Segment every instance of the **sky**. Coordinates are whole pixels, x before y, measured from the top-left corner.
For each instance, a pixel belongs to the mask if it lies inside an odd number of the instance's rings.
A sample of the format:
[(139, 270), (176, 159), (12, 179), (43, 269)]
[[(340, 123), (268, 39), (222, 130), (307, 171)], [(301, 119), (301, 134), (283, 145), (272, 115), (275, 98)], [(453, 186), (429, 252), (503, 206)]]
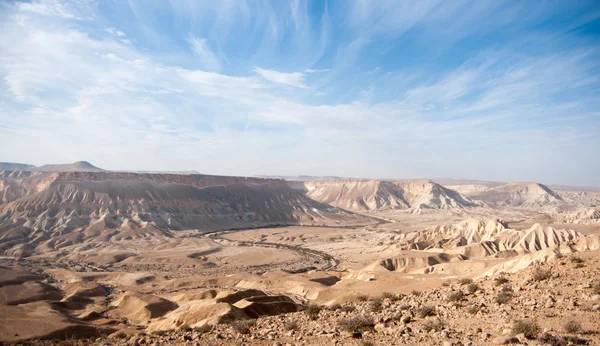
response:
[(36, 164), (66, 163), (84, 159), (107, 170), (194, 170), (208, 174), (239, 175), (328, 175), (371, 178), (461, 178), (502, 181), (535, 181), (551, 184), (600, 186), (600, 1), (460, 1), (390, 1), (380, 0), (298, 1), (222, 0), (218, 1), (50, 0), (20, 1), (0, 0), (0, 161)]

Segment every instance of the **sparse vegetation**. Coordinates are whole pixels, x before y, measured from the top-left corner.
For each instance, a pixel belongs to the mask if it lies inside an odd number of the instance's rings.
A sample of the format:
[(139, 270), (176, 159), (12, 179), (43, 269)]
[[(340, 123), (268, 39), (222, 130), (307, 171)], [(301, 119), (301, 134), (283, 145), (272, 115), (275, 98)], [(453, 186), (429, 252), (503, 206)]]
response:
[(499, 276), (494, 279), (494, 282), (495, 286), (500, 286), (505, 284), (511, 281), (506, 277), (504, 276)]
[(415, 296), (420, 296), (421, 294), (421, 292), (417, 290), (412, 290), (411, 294)]
[(513, 296), (512, 291), (500, 291), (495, 298), (495, 302), (498, 304), (505, 304), (509, 302), (512, 298)]
[(471, 294), (477, 292), (480, 288), (477, 284), (473, 283), (472, 283), (467, 286), (467, 291)]
[(579, 263), (584, 263), (584, 260), (579, 257), (575, 256), (573, 258), (572, 256), (570, 260), (572, 263), (581, 264)]
[(549, 279), (552, 275), (552, 271), (549, 269), (545, 269), (540, 267), (536, 267), (538, 268), (535, 268), (532, 274), (532, 279), (535, 281), (543, 281)]
[(357, 317), (345, 318), (341, 319), (338, 323), (340, 329), (352, 332), (366, 330), (372, 328), (373, 324), (373, 320), (368, 316), (366, 315), (356, 316)]
[(369, 297), (365, 295), (358, 295), (356, 298), (357, 301), (361, 302), (365, 302), (369, 300)]
[(574, 334), (580, 331), (581, 329), (581, 324), (578, 322), (573, 320), (569, 320), (563, 325), (563, 329), (566, 333), (573, 334)]
[(339, 310), (343, 307), (338, 303), (337, 303), (330, 305), (328, 308), (328, 310), (333, 311)]
[(214, 327), (208, 324), (204, 324), (202, 325), (194, 328), (195, 333), (204, 334), (209, 332), (212, 331), (213, 328)]
[(125, 332), (121, 331), (120, 331), (116, 334), (115, 333), (115, 337), (119, 339), (124, 339), (128, 336), (127, 335)]
[(391, 301), (398, 301), (399, 299), (399, 297), (398, 296), (393, 294), (389, 292), (383, 292), (381, 296), (382, 299), (387, 299)]
[(321, 306), (320, 306), (316, 304), (312, 304), (308, 306), (305, 311), (312, 320), (317, 320), (322, 309)]
[(524, 334), (526, 338), (531, 340), (536, 338), (541, 331), (541, 327), (534, 320), (530, 321), (524, 320), (516, 320), (513, 325), (513, 332), (516, 334)]
[(450, 286), (451, 282), (448, 280), (446, 280), (442, 282), (442, 286), (445, 287), (446, 287)]
[(581, 268), (585, 267), (585, 264), (581, 263), (576, 263), (574, 266), (574, 268), (578, 269)]
[(467, 285), (473, 283), (473, 280), (470, 278), (461, 278), (459, 281), (460, 285)]
[(362, 346), (372, 346), (375, 344), (372, 341), (368, 340), (362, 340)]
[(592, 286), (592, 290), (594, 294), (600, 294), (600, 282), (598, 283), (597, 283)]
[(374, 299), (369, 303), (368, 310), (371, 312), (378, 312), (382, 310), (382, 300), (380, 299)]
[(464, 297), (464, 293), (461, 291), (454, 291), (456, 292), (452, 292), (448, 297), (448, 301), (451, 302), (457, 302), (461, 301)]
[(442, 330), (445, 326), (445, 322), (442, 319), (438, 318), (430, 318), (425, 321), (422, 326), (423, 330), (427, 332), (434, 331), (438, 331)]
[(398, 309), (401, 311), (407, 310), (411, 308), (411, 306), (407, 304), (403, 304), (399, 306), (398, 305)]
[(299, 329), (299, 325), (295, 320), (291, 320), (291, 321), (286, 322), (284, 326), (286, 330), (290, 331), (291, 330), (297, 330)]
[(477, 305), (473, 304), (474, 305), (470, 305), (467, 309), (467, 312), (471, 314), (477, 314), (479, 311), (479, 307)]
[(416, 310), (416, 313), (418, 317), (423, 318), (431, 316), (435, 316), (437, 313), (435, 307), (426, 305), (421, 307)]
[(250, 333), (250, 329), (256, 325), (256, 321), (254, 320), (240, 320), (230, 323), (231, 326), (234, 330), (235, 331), (240, 334), (248, 334)]

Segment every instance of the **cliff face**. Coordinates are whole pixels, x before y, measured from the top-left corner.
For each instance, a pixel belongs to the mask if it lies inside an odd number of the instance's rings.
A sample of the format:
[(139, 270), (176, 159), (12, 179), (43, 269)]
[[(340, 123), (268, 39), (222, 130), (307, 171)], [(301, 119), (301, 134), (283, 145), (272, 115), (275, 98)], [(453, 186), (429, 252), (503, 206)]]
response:
[(0, 206), (0, 254), (18, 247), (19, 254), (30, 254), (41, 244), (50, 240), (56, 244), (56, 238), (81, 234), (80, 241), (115, 233), (124, 228), (139, 228), (153, 234), (159, 231), (168, 236), (170, 231), (185, 229), (197, 229), (203, 231), (282, 224), (323, 224), (334, 223), (343, 218), (358, 221), (360, 217), (312, 200), (290, 187), (283, 180), (237, 177), (229, 177), (197, 175), (150, 174), (103, 172), (1, 172), (0, 177), (0, 195), (2, 199)]

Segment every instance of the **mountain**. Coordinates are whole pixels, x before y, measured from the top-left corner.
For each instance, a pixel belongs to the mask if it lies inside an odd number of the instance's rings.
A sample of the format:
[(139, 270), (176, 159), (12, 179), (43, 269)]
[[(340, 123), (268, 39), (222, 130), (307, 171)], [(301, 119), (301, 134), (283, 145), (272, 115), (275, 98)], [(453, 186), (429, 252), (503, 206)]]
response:
[(307, 196), (317, 201), (347, 210), (358, 211), (366, 211), (390, 209), (445, 209), (469, 207), (477, 206), (470, 199), (455, 191), (446, 188), (434, 182), (425, 180), (405, 181), (359, 180), (335, 180), (333, 181), (312, 181), (292, 184), (295, 188), (304, 190)]
[(563, 198), (558, 194), (543, 184), (532, 182), (516, 182), (486, 189), (482, 189), (478, 191), (472, 191), (469, 195), (471, 198), (483, 201), (486, 203), (497, 206), (510, 206), (531, 208), (535, 208), (553, 206), (557, 206), (563, 202)]
[(195, 229), (204, 232), (221, 229), (240, 228), (287, 224), (334, 224), (343, 219), (365, 224), (372, 222), (363, 217), (312, 200), (280, 180), (252, 178), (199, 175), (145, 174), (106, 172), (0, 172), (0, 195), (2, 199), (0, 206), (0, 254), (25, 256), (42, 251), (54, 251), (69, 245), (92, 241), (107, 243), (114, 237), (144, 238), (153, 236), (166, 237), (176, 236), (174, 231)]
[(100, 172), (104, 170), (97, 167), (86, 161), (79, 161), (69, 164), (53, 164), (41, 166), (33, 169), (37, 171), (48, 172)]
[(34, 167), (36, 166), (27, 164), (20, 163), (0, 162), (0, 171), (29, 171), (36, 168)]

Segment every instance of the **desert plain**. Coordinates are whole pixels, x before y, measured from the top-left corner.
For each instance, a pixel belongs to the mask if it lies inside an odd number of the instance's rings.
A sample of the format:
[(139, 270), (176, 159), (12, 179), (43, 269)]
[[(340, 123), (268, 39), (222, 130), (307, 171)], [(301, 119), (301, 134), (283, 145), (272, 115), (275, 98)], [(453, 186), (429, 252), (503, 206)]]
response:
[(292, 177), (232, 177), (164, 172), (146, 173), (105, 171), (84, 161), (71, 164), (39, 166), (0, 163), (0, 342), (4, 344), (127, 345), (464, 345), (515, 344), (542, 345), (596, 344), (600, 343), (600, 189), (592, 187), (547, 186), (537, 182), (493, 182), (444, 179), (405, 180), (347, 179), (296, 179)]

